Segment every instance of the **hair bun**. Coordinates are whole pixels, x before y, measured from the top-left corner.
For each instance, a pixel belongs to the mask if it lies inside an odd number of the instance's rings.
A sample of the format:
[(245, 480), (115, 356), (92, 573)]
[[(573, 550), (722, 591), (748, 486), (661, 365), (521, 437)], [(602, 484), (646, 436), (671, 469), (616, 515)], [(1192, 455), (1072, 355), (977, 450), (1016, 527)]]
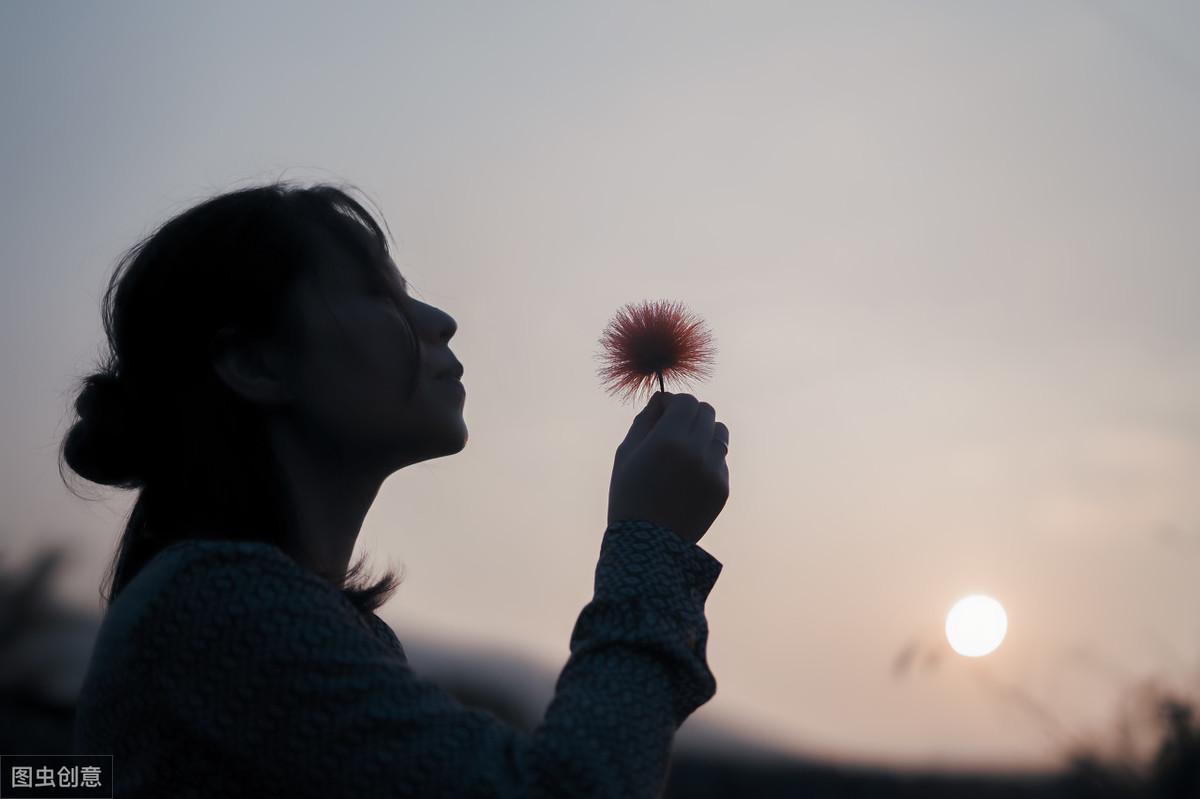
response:
[(63, 450), (64, 459), (73, 471), (88, 480), (100, 484), (128, 488), (140, 486), (143, 482), (142, 444), (134, 401), (117, 375), (107, 370), (87, 377), (75, 403), (79, 419), (67, 434)]

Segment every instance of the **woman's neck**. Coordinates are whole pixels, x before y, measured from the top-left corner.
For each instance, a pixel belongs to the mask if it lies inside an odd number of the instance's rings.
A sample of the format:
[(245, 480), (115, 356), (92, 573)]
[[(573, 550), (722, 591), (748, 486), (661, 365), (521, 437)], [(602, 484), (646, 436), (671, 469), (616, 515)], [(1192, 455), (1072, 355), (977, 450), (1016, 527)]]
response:
[(279, 467), (288, 521), (287, 538), (279, 545), (299, 563), (340, 586), (346, 573), (362, 523), (382, 484), (382, 479), (314, 452), (295, 437), (281, 432), (273, 435), (273, 445)]

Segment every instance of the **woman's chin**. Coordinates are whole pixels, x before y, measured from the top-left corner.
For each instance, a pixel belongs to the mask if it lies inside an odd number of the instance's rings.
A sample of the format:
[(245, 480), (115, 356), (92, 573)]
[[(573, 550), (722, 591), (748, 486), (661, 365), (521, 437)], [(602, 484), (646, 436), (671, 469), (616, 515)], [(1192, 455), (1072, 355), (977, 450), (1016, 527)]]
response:
[(455, 419), (445, 419), (429, 420), (420, 436), (400, 436), (389, 449), (389, 453), (385, 456), (390, 463), (392, 471), (421, 462), (449, 456), (462, 451), (465, 447), (469, 437), (465, 422), (460, 415)]
[(469, 435), (464, 425), (461, 435), (452, 439), (451, 444), (451, 450), (446, 454), (455, 454), (463, 450), (466, 446), (469, 436)]
[(469, 434), (465, 423), (460, 416), (456, 425), (452, 425), (452, 429), (446, 430), (444, 435), (439, 436), (439, 450), (442, 456), (455, 454), (463, 450), (468, 442)]

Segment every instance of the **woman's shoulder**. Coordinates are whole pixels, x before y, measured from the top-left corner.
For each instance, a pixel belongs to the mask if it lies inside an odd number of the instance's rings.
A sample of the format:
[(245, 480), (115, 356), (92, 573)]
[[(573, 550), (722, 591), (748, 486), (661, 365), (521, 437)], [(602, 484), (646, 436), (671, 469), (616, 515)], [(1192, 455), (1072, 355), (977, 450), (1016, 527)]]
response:
[(171, 543), (158, 552), (143, 569), (141, 573), (147, 573), (156, 568), (168, 572), (174, 569), (199, 562), (215, 565), (228, 563), (247, 564), (257, 561), (292, 562), (290, 557), (277, 545), (266, 541), (189, 538)]
[[(239, 575), (248, 578), (259, 572), (282, 576), (301, 581), (323, 584), (319, 577), (301, 566), (276, 545), (265, 541), (202, 539), (185, 539), (168, 545), (151, 558), (124, 590), (118, 600), (128, 595), (150, 598), (181, 584), (195, 573), (204, 572), (206, 580), (222, 573), (232, 576)], [(222, 583), (220, 587), (225, 591), (254, 586), (244, 580)]]
[(108, 609), (102, 627), (102, 634), (119, 637), (129, 635), (146, 623), (185, 622), (192, 617), (214, 624), (223, 618), (232, 619), (305, 607), (332, 606), (337, 614), (343, 611), (339, 590), (299, 564), (276, 545), (262, 541), (189, 539), (170, 544), (154, 556), (123, 589)]
[(340, 662), (396, 663), (398, 659), (380, 657), (386, 643), (338, 589), (270, 543), (245, 541), (189, 540), (171, 544), (155, 555), (117, 596), (102, 623), (77, 704), (77, 745), (95, 750), (98, 741), (108, 748), (116, 737), (144, 728), (165, 736), (166, 716), (193, 713), (206, 720), (208, 709), (195, 703), (197, 691), (221, 697), (240, 707), (251, 708), (266, 679), (310, 679), (303, 664), (326, 653)]

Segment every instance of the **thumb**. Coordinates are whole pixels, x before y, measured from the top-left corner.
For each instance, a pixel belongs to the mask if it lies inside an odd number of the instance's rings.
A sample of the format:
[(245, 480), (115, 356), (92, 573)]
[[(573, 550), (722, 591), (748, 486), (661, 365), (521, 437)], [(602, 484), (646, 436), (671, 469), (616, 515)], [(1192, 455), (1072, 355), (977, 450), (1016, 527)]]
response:
[(622, 446), (628, 449), (636, 446), (649, 432), (661, 417), (672, 395), (661, 390), (655, 393), (634, 419), (627, 434), (622, 442)]

